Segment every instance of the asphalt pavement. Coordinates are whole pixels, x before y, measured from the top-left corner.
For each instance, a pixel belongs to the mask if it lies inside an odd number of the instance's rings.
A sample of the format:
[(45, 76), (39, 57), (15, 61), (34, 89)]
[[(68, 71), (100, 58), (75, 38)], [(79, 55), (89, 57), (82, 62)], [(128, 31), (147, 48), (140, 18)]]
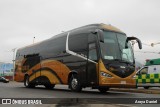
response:
[[(99, 93), (99, 91), (95, 89), (87, 88), (83, 89), (83, 91), (78, 93), (76, 92), (72, 92), (69, 90), (67, 85), (56, 85), (54, 89), (50, 90), (47, 89), (43, 86), (39, 86), (35, 88), (25, 88), (23, 84), (24, 83), (13, 82), (9, 82), (11, 83), (0, 83), (0, 98), (53, 98), (53, 100), (56, 99), (66, 99), (70, 98), (77, 99), (81, 101), (83, 100), (81, 99), (86, 99), (93, 100), (93, 102), (92, 104), (88, 104), (83, 102), (82, 104), (80, 103), (75, 104), (77, 103), (72, 104), (72, 102), (70, 102), (67, 104), (60, 104), (62, 103), (55, 104), (35, 105), (23, 105), (23, 106), (24, 107), (32, 107), (30, 106), (37, 107), (41, 106), (46, 107), (71, 107), (69, 106), (74, 107), (76, 106), (81, 107), (105, 107), (149, 107), (152, 105), (148, 104), (131, 104), (127, 102), (126, 104), (114, 104), (112, 101), (116, 100), (114, 99), (121, 101), (131, 99), (148, 98), (155, 98), (159, 99), (160, 98), (160, 94), (156, 93), (153, 93), (154, 92), (159, 92), (159, 90), (160, 88), (153, 88), (149, 89), (148, 91), (152, 92), (152, 93), (145, 93), (147, 90), (142, 89), (144, 88), (134, 89), (119, 89), (114, 88), (105, 93)], [(9, 107), (7, 106), (15, 107), (13, 106), (17, 107), (22, 106), (22, 105), (0, 105), (0, 107)], [(109, 104), (104, 104), (99, 101), (106, 101), (106, 99), (109, 99), (109, 102), (106, 102)], [(159, 105), (155, 104), (154, 103), (154, 107), (159, 107)]]

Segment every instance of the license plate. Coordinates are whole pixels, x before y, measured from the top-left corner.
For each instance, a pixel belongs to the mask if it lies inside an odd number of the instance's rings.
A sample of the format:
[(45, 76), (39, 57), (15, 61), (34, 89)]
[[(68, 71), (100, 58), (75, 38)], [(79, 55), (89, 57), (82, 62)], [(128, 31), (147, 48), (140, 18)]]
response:
[(121, 81), (121, 84), (126, 84), (126, 81)]

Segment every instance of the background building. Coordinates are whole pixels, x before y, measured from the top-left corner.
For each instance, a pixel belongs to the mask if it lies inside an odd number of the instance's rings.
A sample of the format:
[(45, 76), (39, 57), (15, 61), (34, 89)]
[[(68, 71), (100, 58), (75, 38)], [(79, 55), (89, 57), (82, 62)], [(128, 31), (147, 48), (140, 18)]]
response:
[(10, 80), (12, 80), (13, 74), (13, 64), (12, 63), (8, 63), (0, 62), (0, 76), (3, 76)]

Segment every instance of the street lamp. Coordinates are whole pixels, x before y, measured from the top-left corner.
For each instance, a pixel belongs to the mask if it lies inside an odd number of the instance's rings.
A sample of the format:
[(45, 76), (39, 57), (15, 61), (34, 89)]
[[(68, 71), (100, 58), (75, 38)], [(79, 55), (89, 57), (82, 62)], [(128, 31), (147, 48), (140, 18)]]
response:
[(35, 41), (35, 37), (33, 37), (33, 45)]
[(13, 61), (12, 59), (13, 63), (13, 82), (14, 80), (15, 67), (15, 56), (16, 48), (14, 48), (13, 50), (12, 48), (13, 56)]

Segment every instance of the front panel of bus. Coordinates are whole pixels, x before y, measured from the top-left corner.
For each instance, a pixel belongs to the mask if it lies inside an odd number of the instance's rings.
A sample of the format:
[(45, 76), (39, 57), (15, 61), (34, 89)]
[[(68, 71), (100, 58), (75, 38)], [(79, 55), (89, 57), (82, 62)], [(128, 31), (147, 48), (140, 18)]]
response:
[[(114, 32), (110, 31), (106, 31), (104, 30), (102, 35), (103, 35), (104, 40), (103, 42), (99, 42), (100, 45), (101, 57), (98, 64), (99, 64), (99, 84), (100, 86), (119, 87), (136, 87), (136, 82), (133, 78), (135, 74), (135, 64), (133, 52), (130, 42), (127, 42), (126, 44), (127, 37), (125, 34), (121, 33)], [(127, 48), (126, 46), (127, 44)]]

